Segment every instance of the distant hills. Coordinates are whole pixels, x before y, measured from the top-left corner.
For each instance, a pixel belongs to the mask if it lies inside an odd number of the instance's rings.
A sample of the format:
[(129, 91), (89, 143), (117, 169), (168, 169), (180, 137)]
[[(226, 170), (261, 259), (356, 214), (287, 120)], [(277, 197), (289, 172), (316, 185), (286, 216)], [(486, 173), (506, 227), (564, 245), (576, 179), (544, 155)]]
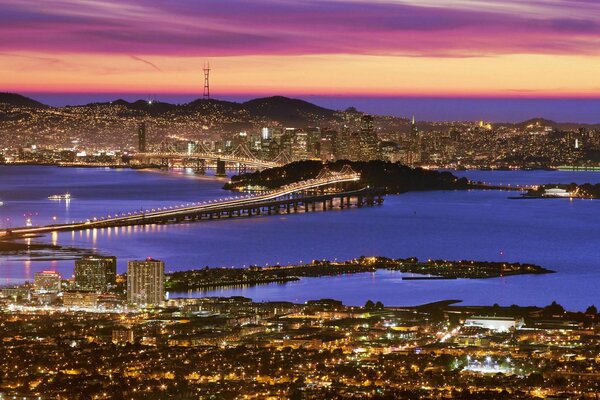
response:
[[(134, 113), (142, 113), (152, 116), (163, 116), (167, 114), (173, 114), (185, 116), (200, 113), (204, 115), (214, 115), (234, 120), (236, 125), (245, 126), (243, 120), (265, 119), (275, 121), (287, 126), (302, 127), (316, 124), (321, 121), (341, 121), (341, 116), (338, 111), (325, 108), (303, 100), (290, 98), (282, 96), (273, 96), (250, 100), (242, 103), (212, 99), (198, 99), (182, 104), (174, 104), (165, 102), (140, 100), (132, 102), (121, 99), (110, 102), (85, 104), (85, 105), (57, 107), (63, 109), (75, 109), (96, 108), (104, 106), (120, 106)], [(598, 129), (600, 124), (587, 124), (572, 122), (558, 122), (541, 118), (534, 118), (518, 123), (501, 123), (501, 125), (523, 128), (533, 125), (544, 127), (548, 126), (559, 129), (575, 129), (582, 127)], [(0, 105), (3, 104), (15, 107), (25, 107), (35, 109), (43, 109), (54, 108), (30, 98), (16, 93), (0, 93)], [(429, 123), (421, 120), (418, 125), (425, 128), (429, 127)], [(397, 118), (404, 121), (409, 122), (405, 119)]]
[(5, 93), (0, 92), (0, 104), (6, 104), (18, 107), (41, 108), (47, 108), (48, 106), (42, 103), (22, 95), (14, 93), (9, 93), (3, 92)]
[[(169, 113), (180, 113), (184, 115), (193, 112), (201, 112), (205, 114), (213, 113), (228, 116), (245, 114), (249, 117), (260, 118), (265, 118), (285, 124), (299, 126), (315, 121), (334, 118), (336, 111), (324, 108), (302, 100), (279, 96), (254, 99), (241, 103), (211, 99), (199, 99), (183, 104), (173, 104), (164, 102), (139, 100), (132, 102), (120, 99), (111, 102), (97, 103), (91, 103), (79, 106), (67, 106), (62, 108), (95, 108), (101, 106), (117, 105), (133, 111), (139, 111), (154, 115)], [(13, 93), (0, 93), (0, 104), (5, 104), (17, 107), (42, 108), (49, 108), (51, 107), (27, 97)]]

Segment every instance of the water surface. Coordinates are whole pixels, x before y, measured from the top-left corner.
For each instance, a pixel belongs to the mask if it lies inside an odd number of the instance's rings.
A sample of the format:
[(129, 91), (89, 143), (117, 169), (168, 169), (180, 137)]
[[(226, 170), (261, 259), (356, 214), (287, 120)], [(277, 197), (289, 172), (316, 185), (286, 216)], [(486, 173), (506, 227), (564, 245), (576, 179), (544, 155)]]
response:
[[(556, 270), (557, 274), (538, 276), (522, 276), (485, 280), (403, 281), (400, 274), (386, 271), (331, 278), (312, 278), (286, 284), (211, 291), (213, 295), (245, 295), (258, 300), (305, 300), (318, 297), (336, 297), (349, 304), (363, 304), (367, 299), (380, 300), (387, 304), (415, 304), (452, 298), (462, 299), (468, 304), (528, 304), (543, 305), (555, 300), (572, 309), (582, 309), (594, 303), (600, 304), (597, 288), (600, 284), (600, 201), (588, 200), (548, 199), (523, 201), (507, 199), (510, 193), (501, 191), (436, 191), (387, 196), (383, 206), (349, 210), (259, 217), (184, 224), (115, 228), (48, 235), (32, 240), (62, 245), (95, 249), (98, 253), (117, 255), (119, 272), (125, 272), (127, 260), (151, 256), (165, 260), (168, 271), (210, 265), (239, 267), (252, 264), (296, 263), (316, 259), (348, 259), (364, 255), (404, 257), (489, 260), (534, 263)], [(26, 214), (37, 224), (84, 219), (111, 213), (211, 199), (233, 195), (221, 189), (224, 180), (184, 172), (172, 173), (149, 171), (2, 166), (0, 170), (0, 199), (6, 203), (0, 210), (1, 226), (22, 225)], [(457, 175), (497, 183), (600, 182), (600, 172), (522, 171), (458, 171)], [(35, 271), (52, 268), (69, 277), (72, 273), (73, 260), (33, 261), (17, 257), (2, 257), (0, 261), (0, 277), (5, 284), (14, 279), (31, 279)], [(70, 191), (75, 198), (68, 203), (47, 201), (47, 195)]]

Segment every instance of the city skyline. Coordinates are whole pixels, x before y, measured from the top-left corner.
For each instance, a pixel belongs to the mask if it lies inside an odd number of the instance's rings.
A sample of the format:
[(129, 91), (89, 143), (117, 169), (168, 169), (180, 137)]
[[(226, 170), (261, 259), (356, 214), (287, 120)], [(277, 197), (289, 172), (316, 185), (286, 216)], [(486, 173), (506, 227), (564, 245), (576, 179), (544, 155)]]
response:
[(600, 3), (594, 0), (119, 0), (0, 0), (0, 125), (0, 358), (0, 398), (102, 400), (215, 399), (449, 400), (597, 400), (600, 389), (600, 315), (598, 311), (600, 216)]
[(588, 1), (551, 2), (444, 1), (438, 2), (392, 1), (367, 2), (361, 1), (290, 2), (263, 0), (249, 2), (229, 1), (225, 4), (179, 2), (175, 5), (129, 0), (125, 2), (64, 0), (47, 2), (26, 1), (15, 4), (3, 1), (0, 33), (12, 39), (0, 45), (1, 86), (7, 91), (30, 93), (100, 93), (201, 94), (204, 62), (209, 59), (214, 72), (211, 76), (211, 86), (217, 88), (215, 96), (254, 96), (278, 94), (295, 96), (324, 95), (345, 97), (378, 96), (504, 98), (596, 98), (600, 96), (600, 79), (595, 72), (600, 55), (597, 49), (598, 24), (593, 18), (600, 6)]

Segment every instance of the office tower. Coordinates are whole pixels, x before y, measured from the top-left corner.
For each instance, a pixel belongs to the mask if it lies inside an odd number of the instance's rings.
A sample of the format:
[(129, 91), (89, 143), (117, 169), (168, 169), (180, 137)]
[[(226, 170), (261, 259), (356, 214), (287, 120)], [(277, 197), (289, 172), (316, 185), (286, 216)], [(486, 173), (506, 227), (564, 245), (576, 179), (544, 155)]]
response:
[(361, 117), (360, 128), (361, 126), (360, 130), (364, 132), (373, 132), (374, 130), (374, 120), (372, 116), (366, 114)]
[(159, 260), (155, 260), (149, 257), (145, 260), (128, 262), (127, 279), (127, 300), (131, 303), (141, 305), (159, 305), (164, 299), (164, 262)]
[(321, 137), (319, 148), (319, 158), (324, 161), (331, 161), (335, 160), (336, 156), (336, 145), (337, 133), (334, 131), (324, 131)]
[(308, 157), (308, 135), (305, 131), (301, 130), (295, 130), (292, 140), (291, 145), (291, 157), (293, 161), (306, 160)]
[(59, 273), (54, 271), (43, 271), (35, 273), (34, 278), (34, 287), (36, 292), (41, 293), (58, 293), (61, 289), (61, 277)]
[(108, 291), (111, 286), (115, 285), (116, 275), (116, 257), (88, 256), (75, 261), (75, 266), (74, 271), (76, 288), (83, 290), (87, 290), (104, 293)]
[(146, 129), (145, 122), (143, 122), (139, 124), (138, 129), (138, 151), (142, 153), (146, 152)]

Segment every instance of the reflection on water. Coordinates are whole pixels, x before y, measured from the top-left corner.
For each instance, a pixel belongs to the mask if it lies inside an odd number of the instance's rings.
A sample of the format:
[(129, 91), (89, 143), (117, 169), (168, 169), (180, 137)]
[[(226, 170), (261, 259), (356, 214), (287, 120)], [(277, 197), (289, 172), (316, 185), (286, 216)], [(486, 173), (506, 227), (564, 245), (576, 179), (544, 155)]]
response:
[[(581, 309), (599, 301), (596, 288), (600, 285), (600, 229), (600, 201), (553, 199), (522, 201), (507, 200), (508, 192), (486, 191), (415, 192), (387, 198), (383, 206), (338, 211), (256, 217), (174, 225), (157, 225), (110, 228), (54, 234), (33, 240), (66, 246), (82, 247), (117, 256), (119, 272), (125, 271), (127, 260), (151, 256), (165, 260), (168, 270), (210, 266), (233, 266), (295, 263), (313, 259), (347, 259), (365, 255), (404, 257), (521, 261), (536, 263), (560, 272), (552, 275), (515, 277), (482, 281), (469, 280), (408, 282), (383, 271), (368, 275), (355, 275), (332, 278), (309, 278), (296, 282), (243, 288), (211, 290), (208, 294), (219, 295), (242, 294), (261, 300), (304, 300), (314, 297), (337, 297), (351, 304), (363, 304), (366, 299), (380, 300), (387, 304), (413, 304), (449, 298), (463, 299), (471, 304), (497, 302), (501, 304), (543, 304), (556, 300), (571, 308)], [(175, 174), (127, 170), (75, 169), (44, 167), (0, 167), (0, 187), (5, 205), (0, 211), (0, 221), (16, 220), (25, 213), (38, 212), (36, 223), (50, 223), (52, 216), (80, 220), (95, 215), (174, 205), (223, 197), (222, 181), (183, 173)], [(471, 179), (499, 183), (600, 182), (600, 173), (541, 171), (460, 171)], [(40, 262), (10, 261), (0, 258), (1, 278), (30, 278), (35, 271), (51, 267), (68, 276), (72, 275), (73, 261)], [(47, 194), (68, 192), (74, 195), (68, 210), (46, 199)]]

